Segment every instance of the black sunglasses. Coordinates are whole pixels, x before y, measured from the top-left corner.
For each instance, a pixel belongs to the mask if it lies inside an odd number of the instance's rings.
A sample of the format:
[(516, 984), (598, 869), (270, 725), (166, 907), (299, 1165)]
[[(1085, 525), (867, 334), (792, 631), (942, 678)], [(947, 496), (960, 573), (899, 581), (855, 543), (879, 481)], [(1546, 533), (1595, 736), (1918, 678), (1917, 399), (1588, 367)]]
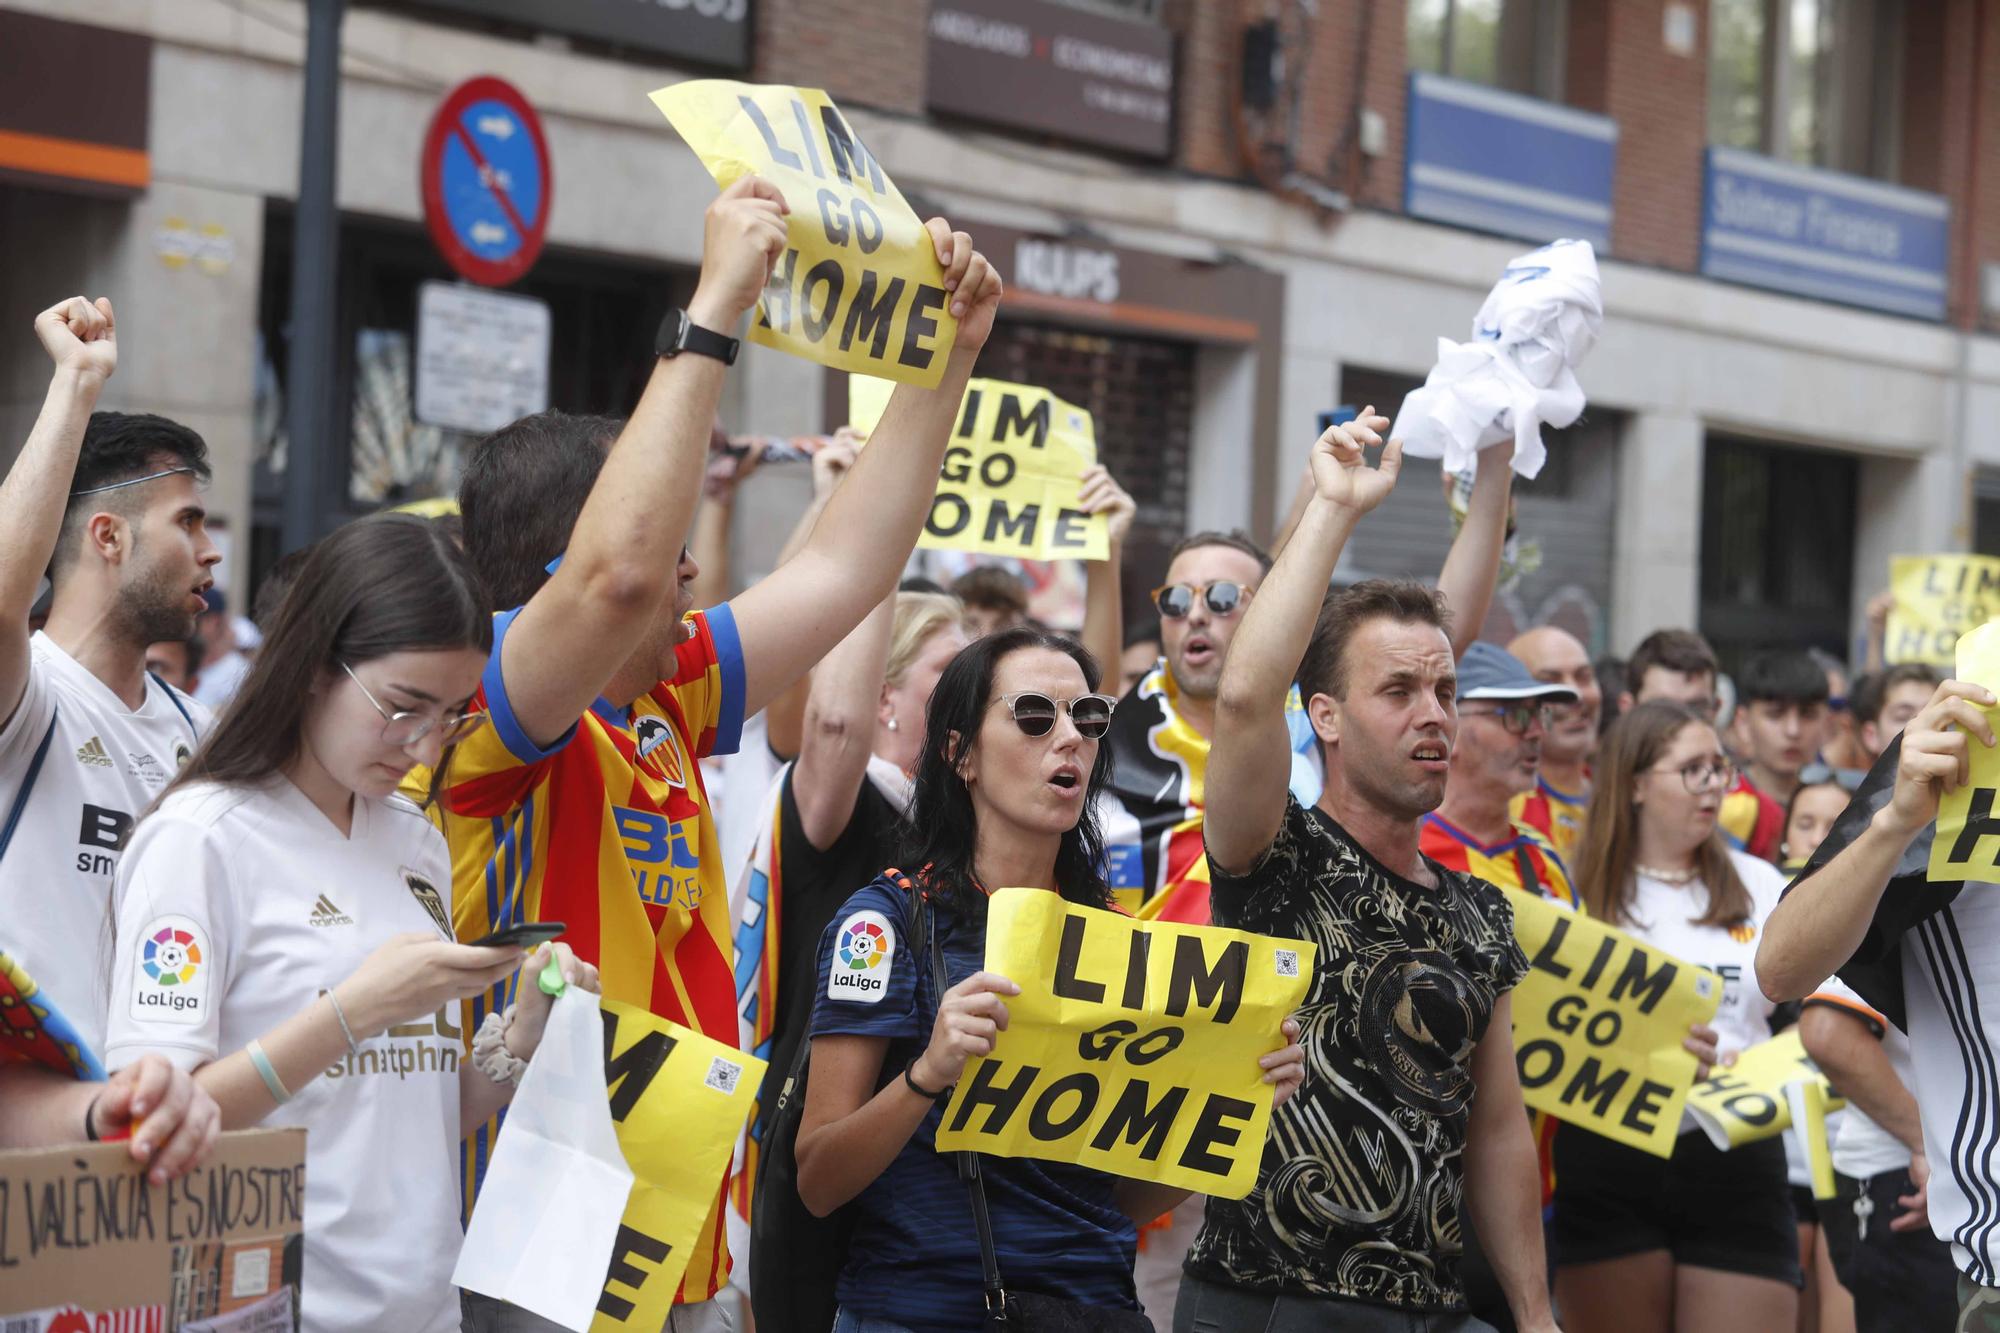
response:
[(1201, 596), (1209, 611), (1216, 616), (1227, 616), (1239, 609), (1251, 590), (1233, 581), (1219, 580), (1203, 585), (1179, 583), (1167, 585), (1153, 590), (1151, 598), (1162, 616), (1171, 619), (1183, 618), (1192, 612), (1195, 596)]
[(1079, 734), (1086, 739), (1098, 740), (1106, 734), (1117, 699), (1106, 694), (1087, 694), (1061, 702), (1039, 692), (1026, 691), (998, 697), (994, 702), (1005, 704), (1010, 708), (1012, 719), (1024, 734), (1037, 738), (1048, 735), (1054, 727), (1059, 711), (1066, 711)]

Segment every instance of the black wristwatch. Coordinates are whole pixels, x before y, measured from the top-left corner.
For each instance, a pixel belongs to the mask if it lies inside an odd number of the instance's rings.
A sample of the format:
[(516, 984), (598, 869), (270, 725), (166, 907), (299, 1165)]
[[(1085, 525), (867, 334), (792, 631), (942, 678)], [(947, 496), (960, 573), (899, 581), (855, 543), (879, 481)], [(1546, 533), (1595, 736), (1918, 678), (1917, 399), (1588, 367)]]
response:
[(685, 351), (717, 359), (728, 365), (734, 365), (740, 345), (739, 339), (726, 336), (694, 324), (684, 308), (669, 310), (660, 325), (655, 342), (656, 355), (663, 358), (672, 358)]

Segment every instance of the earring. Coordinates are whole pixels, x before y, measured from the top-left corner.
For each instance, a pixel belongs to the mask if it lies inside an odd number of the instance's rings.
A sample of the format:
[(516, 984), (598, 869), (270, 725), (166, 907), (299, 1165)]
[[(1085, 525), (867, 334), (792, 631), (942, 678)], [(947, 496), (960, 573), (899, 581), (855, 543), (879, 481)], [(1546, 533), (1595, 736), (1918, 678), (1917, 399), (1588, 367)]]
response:
[(892, 732), (898, 732), (900, 729), (898, 720), (891, 716), (886, 725), (888, 730)]

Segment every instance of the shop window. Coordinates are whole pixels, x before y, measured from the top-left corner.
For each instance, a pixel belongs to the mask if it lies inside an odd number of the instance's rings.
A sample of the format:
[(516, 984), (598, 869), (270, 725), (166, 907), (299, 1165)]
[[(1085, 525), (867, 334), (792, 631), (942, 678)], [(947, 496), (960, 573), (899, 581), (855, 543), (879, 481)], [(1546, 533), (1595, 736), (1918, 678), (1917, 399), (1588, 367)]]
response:
[(1903, 0), (1712, 0), (1710, 7), (1709, 139), (1713, 142), (1811, 166), (1886, 179), (1896, 179), (1904, 21)]
[(1410, 0), (1407, 11), (1407, 42), (1409, 67), (1560, 102), (1563, 95), (1564, 34), (1567, 28), (1567, 0)]
[(1858, 481), (1858, 461), (1850, 455), (1711, 435), (1706, 447), (1701, 524), (1700, 585), (1700, 630), (1715, 645), (1727, 670), (1758, 649), (1820, 647), (1844, 658), (1851, 610)]

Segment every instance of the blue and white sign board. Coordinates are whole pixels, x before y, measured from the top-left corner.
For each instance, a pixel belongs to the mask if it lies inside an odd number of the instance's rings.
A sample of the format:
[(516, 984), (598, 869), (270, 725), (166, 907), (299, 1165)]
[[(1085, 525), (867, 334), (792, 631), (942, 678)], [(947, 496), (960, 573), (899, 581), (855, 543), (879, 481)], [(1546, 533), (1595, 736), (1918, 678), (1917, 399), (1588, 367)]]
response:
[(1419, 72), (1410, 75), (1407, 118), (1404, 207), (1411, 216), (1541, 242), (1564, 238), (1588, 239), (1601, 253), (1609, 250), (1618, 126), (1610, 118), (1443, 76)]
[(1707, 276), (1904, 315), (1940, 321), (1946, 314), (1948, 262), (1949, 202), (1941, 196), (1834, 172), (1804, 167), (1725, 147), (1708, 148), (1700, 269)]

